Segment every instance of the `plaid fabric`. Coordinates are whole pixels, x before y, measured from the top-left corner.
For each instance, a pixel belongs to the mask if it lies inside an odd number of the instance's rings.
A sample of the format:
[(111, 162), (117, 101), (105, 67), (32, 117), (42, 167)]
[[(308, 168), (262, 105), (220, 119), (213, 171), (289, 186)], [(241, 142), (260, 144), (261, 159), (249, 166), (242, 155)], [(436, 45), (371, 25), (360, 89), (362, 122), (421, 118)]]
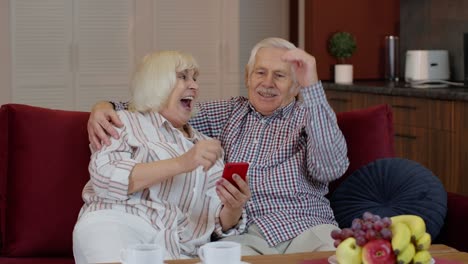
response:
[(111, 103), (113, 107), (116, 111), (127, 110), (128, 108), (129, 102), (119, 102), (112, 101), (108, 102)]
[(190, 124), (202, 133), (221, 140), (225, 153), (226, 162), (244, 161), (250, 163), (248, 174), (252, 197), (246, 206), (248, 219), (247, 226), (255, 222), (271, 246), (292, 239), (311, 227), (322, 224), (336, 224), (329, 202), (324, 196), (328, 191), (328, 182), (338, 178), (346, 171), (348, 164), (346, 142), (338, 127), (335, 114), (327, 102), (321, 83), (312, 86), (301, 89), (304, 102), (296, 101), (278, 110), (272, 116), (263, 116), (256, 111), (246, 98), (237, 97), (230, 100), (200, 103), (198, 115), (190, 120)]
[(205, 102), (198, 105), (198, 114), (190, 120), (190, 124), (199, 131), (211, 137), (220, 139), (225, 152), (225, 162), (245, 161), (250, 163), (248, 174), (252, 197), (246, 206), (247, 218), (247, 226), (254, 223), (259, 227), (269, 245), (273, 246), (281, 242), (292, 239), (311, 227), (322, 224), (336, 224), (329, 201), (325, 197), (328, 191), (328, 183), (340, 177), (346, 170), (349, 164), (345, 139), (338, 127), (335, 114), (328, 104), (321, 83), (314, 85), (303, 88), (301, 94), (304, 101), (296, 101), (278, 110), (272, 116), (263, 116), (256, 111), (246, 98), (238, 97), (223, 101)]

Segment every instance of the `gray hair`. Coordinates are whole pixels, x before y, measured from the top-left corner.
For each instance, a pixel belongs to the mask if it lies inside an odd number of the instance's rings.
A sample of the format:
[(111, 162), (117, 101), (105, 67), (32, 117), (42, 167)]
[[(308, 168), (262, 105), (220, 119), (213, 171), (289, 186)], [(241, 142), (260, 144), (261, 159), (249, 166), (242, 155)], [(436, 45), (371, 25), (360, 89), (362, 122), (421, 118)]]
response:
[[(295, 45), (285, 39), (272, 37), (273, 38), (267, 38), (262, 40), (255, 45), (251, 51), (249, 59), (247, 64), (245, 68), (245, 78), (247, 82), (248, 76), (253, 72), (253, 68), (255, 63), (255, 58), (258, 51), (262, 48), (281, 48), (289, 50), (295, 49), (296, 47)], [(291, 69), (292, 76), (295, 83), (295, 74), (293, 70)]]

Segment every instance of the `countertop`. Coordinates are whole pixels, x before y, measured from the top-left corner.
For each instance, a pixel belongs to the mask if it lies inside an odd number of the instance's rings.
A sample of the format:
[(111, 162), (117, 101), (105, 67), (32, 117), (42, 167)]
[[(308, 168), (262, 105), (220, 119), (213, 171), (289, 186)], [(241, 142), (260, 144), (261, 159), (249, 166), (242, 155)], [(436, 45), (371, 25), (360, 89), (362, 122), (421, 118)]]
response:
[(451, 86), (444, 88), (413, 88), (403, 82), (368, 81), (356, 81), (352, 84), (336, 84), (332, 82), (323, 81), (324, 90), (331, 90), (351, 92), (355, 92), (370, 93), (382, 95), (400, 96), (424, 98), (442, 100), (464, 101), (468, 101), (468, 86), (461, 87), (457, 86)]

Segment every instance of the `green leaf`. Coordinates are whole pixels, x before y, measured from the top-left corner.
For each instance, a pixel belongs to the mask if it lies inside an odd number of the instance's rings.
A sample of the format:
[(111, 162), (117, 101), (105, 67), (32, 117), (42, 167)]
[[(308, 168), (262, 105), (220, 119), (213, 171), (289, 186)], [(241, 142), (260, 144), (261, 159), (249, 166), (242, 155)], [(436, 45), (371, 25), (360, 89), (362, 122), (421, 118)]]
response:
[(330, 38), (328, 42), (328, 50), (331, 55), (341, 61), (343, 61), (347, 58), (351, 57), (354, 53), (356, 49), (356, 43), (355, 39), (353, 35), (347, 32), (335, 32)]

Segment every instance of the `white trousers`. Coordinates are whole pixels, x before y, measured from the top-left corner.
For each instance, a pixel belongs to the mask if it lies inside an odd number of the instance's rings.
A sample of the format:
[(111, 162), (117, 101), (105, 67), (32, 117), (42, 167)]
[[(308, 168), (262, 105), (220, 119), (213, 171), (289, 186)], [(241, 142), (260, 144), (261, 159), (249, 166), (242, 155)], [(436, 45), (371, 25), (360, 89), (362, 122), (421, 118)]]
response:
[(240, 243), (242, 246), (242, 255), (259, 255), (282, 254), (306, 252), (321, 251), (333, 251), (336, 249), (333, 244), (334, 241), (331, 237), (331, 231), (335, 229), (339, 229), (337, 226), (326, 224), (313, 227), (305, 231), (295, 238), (281, 243), (274, 247), (270, 247), (264, 238), (257, 226), (253, 224), (254, 225), (249, 226), (247, 233), (237, 236), (228, 237), (221, 239), (224, 241), (234, 241)]
[[(101, 210), (87, 213), (81, 217), (75, 226), (73, 233), (73, 251), (76, 264), (101, 263), (109, 263), (120, 262), (120, 253), (122, 249), (132, 244), (145, 243), (158, 243), (165, 240), (159, 237), (161, 235), (148, 223), (137, 216), (123, 212), (111, 210)], [(166, 258), (171, 257), (166, 251)]]

